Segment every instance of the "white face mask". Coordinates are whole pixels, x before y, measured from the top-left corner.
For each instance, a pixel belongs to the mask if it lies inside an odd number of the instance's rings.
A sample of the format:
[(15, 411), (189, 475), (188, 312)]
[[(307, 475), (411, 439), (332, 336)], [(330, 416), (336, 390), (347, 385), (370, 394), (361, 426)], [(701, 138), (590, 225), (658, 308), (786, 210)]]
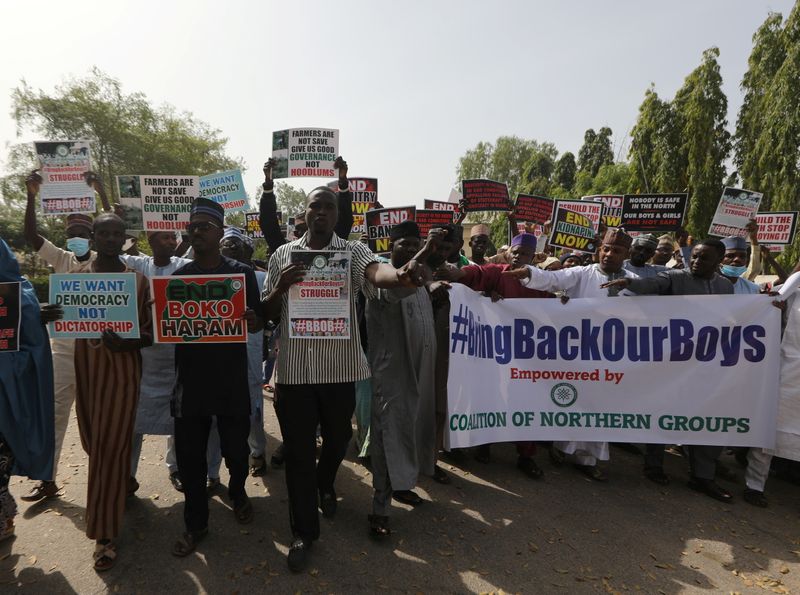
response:
[(84, 256), (89, 252), (89, 248), (90, 244), (88, 239), (79, 237), (73, 237), (67, 239), (66, 245), (68, 250), (74, 253), (76, 257), (80, 257)]

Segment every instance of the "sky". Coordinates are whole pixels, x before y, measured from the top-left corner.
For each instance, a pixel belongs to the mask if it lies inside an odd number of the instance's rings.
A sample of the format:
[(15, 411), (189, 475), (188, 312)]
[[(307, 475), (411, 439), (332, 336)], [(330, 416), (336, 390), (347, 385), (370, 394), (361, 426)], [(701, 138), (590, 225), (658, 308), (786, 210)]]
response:
[[(263, 179), (261, 166), (271, 153), (271, 131), (295, 127), (339, 128), (341, 153), (348, 162), (351, 176), (378, 177), (380, 201), (385, 205), (422, 205), (423, 199), (446, 200), (455, 182), (458, 158), (478, 143), (506, 135), (553, 142), (560, 151), (578, 152), (586, 129), (608, 126), (614, 131), (614, 151), (625, 159), (629, 134), (645, 91), (652, 82), (660, 96), (671, 99), (708, 47), (719, 46), (724, 89), (729, 101), (729, 128), (733, 130), (742, 95), (738, 86), (747, 67), (753, 33), (772, 10), (787, 16), (794, 3), (789, 0), (648, 0), (475, 1), (471, 0), (331, 1), (84, 0), (80, 3), (0, 1), (0, 140), (4, 144), (35, 140), (35, 133), (18, 134), (10, 112), (10, 93), (24, 79), (33, 87), (49, 91), (69, 77), (84, 77), (94, 65), (122, 82), (124, 92), (143, 92), (155, 105), (170, 104), (220, 129), (229, 140), (227, 153), (246, 162), (245, 185), (252, 192)], [(325, 180), (298, 177), (289, 182), (308, 191)]]

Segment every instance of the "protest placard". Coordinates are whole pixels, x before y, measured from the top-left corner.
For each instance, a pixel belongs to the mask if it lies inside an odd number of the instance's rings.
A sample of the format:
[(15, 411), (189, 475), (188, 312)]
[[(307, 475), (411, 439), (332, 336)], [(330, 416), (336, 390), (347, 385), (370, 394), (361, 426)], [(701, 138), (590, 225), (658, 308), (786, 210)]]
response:
[(259, 221), (259, 212), (250, 212), (245, 214), (245, 234), (252, 239), (262, 239), (264, 238)]
[(150, 279), (153, 304), (153, 317), (154, 339), (156, 343), (243, 343), (247, 341), (247, 325), (243, 317), (246, 309), (245, 276), (241, 274), (219, 275), (155, 276)]
[(273, 179), (296, 177), (334, 177), (336, 173), (333, 165), (338, 154), (339, 131), (335, 129), (317, 128), (298, 128), (278, 131), (273, 132), (273, 149), (272, 156), (276, 162), (273, 172)]
[(19, 347), (19, 336), (21, 317), (21, 284), (18, 282), (2, 282), (0, 285), (0, 352), (18, 351)]
[(444, 226), (453, 222), (453, 212), (433, 209), (417, 209), (415, 215), (415, 220), (419, 228), (423, 242), (427, 236), (430, 229)]
[(669, 232), (678, 231), (682, 225), (688, 201), (688, 193), (673, 193), (671, 194), (627, 194), (623, 196), (621, 223), (625, 230), (645, 232)]
[(508, 188), (505, 183), (484, 179), (470, 179), (468, 180), (462, 180), (462, 195), (465, 202), (464, 212), (489, 211), (509, 211), (510, 203)]
[(146, 175), (140, 177), (142, 200), (143, 219), (145, 231), (184, 231), (190, 219), (191, 204), (199, 195), (199, 176)]
[(144, 231), (140, 176), (136, 175), (122, 175), (116, 177), (117, 186), (120, 206), (117, 210), (124, 222), (126, 227), (126, 231), (133, 232)]
[(428, 199), (424, 199), (424, 209), (429, 210), (449, 211), (453, 213), (458, 213), (458, 205), (454, 203), (449, 202), (437, 201)]
[[(378, 180), (375, 178), (352, 177), (348, 179), (348, 188), (352, 195), (352, 202), (353, 224), (350, 232), (351, 236), (360, 237), (366, 230), (365, 226), (364, 215), (369, 209), (373, 207), (378, 200)], [(338, 179), (328, 183), (329, 187), (334, 190), (338, 190)]]
[(49, 279), (49, 302), (62, 306), (64, 314), (62, 319), (51, 322), (49, 326), (51, 338), (99, 338), (105, 330), (111, 330), (124, 339), (139, 338), (139, 328), (136, 277), (135, 273), (77, 273), (73, 274), (50, 274)]
[(450, 449), (506, 441), (591, 441), (774, 447), (777, 413), (780, 355), (780, 314), (767, 299), (757, 295), (588, 298), (573, 300), (565, 308), (556, 300), (502, 300), (494, 303), (462, 285), (454, 284), (449, 293), (450, 305), (447, 437)]
[(602, 202), (604, 206), (601, 222), (608, 227), (620, 227), (621, 223), (623, 199), (623, 195), (591, 195), (582, 197), (581, 200), (597, 202)]
[(709, 230), (709, 235), (722, 237), (733, 236), (746, 236), (745, 226), (754, 218), (764, 194), (748, 190), (729, 187), (725, 187), (712, 220)]
[(757, 239), (760, 244), (772, 246), (785, 246), (793, 243), (796, 230), (798, 211), (785, 211), (783, 212), (767, 212), (757, 213), (755, 217), (758, 227)]
[(451, 189), (451, 190), (448, 196), (447, 202), (452, 203), (459, 204), (463, 198), (463, 195), (456, 189)]
[(532, 223), (544, 224), (552, 216), (553, 208), (553, 199), (536, 195), (518, 194), (513, 211), (514, 217), (519, 221), (524, 221)]
[(553, 246), (572, 249), (571, 250), (591, 253), (595, 251), (596, 227), (588, 216), (569, 209), (565, 203), (569, 201), (556, 201), (556, 208), (552, 223), (552, 227), (549, 244)]
[(199, 180), (200, 196), (215, 201), (223, 207), (226, 213), (247, 210), (249, 206), (247, 194), (244, 188), (241, 171), (237, 169), (203, 176)]
[(90, 170), (91, 151), (89, 141), (38, 141), (33, 144), (39, 163), (39, 172), (42, 178), (40, 197), (43, 215), (62, 215), (74, 213), (94, 213), (96, 209), (95, 193), (93, 188), (88, 185), (84, 174)]
[(351, 255), (350, 251), (325, 251), (291, 250), (291, 263), (304, 265), (306, 272), (303, 281), (293, 284), (289, 290), (288, 300), (289, 334), (290, 338), (312, 339), (349, 339), (351, 332), (350, 303), (350, 275)]
[(407, 220), (415, 220), (416, 207), (412, 206), (405, 207), (395, 207), (380, 209), (369, 211), (365, 214), (369, 246), (370, 250), (376, 253), (384, 253), (389, 251), (389, 235), (392, 227)]

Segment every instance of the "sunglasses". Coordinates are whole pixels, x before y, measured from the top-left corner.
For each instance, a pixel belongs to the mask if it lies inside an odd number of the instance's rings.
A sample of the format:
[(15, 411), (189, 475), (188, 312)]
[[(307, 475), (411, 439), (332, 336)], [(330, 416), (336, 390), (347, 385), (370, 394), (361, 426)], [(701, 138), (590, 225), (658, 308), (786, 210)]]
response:
[(187, 233), (191, 234), (197, 232), (207, 232), (214, 228), (219, 229), (222, 227), (212, 222), (203, 222), (198, 222), (190, 223), (186, 225), (186, 229)]

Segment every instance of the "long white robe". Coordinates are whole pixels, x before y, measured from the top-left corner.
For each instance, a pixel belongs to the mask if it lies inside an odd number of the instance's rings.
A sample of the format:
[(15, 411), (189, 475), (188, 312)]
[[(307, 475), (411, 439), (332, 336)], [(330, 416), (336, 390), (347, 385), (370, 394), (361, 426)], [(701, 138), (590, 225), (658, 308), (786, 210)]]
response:
[(775, 455), (792, 460), (800, 460), (800, 298), (800, 273), (794, 273), (786, 282), (780, 292), (787, 302), (787, 322), (781, 346), (781, 361), (778, 415), (777, 419)]
[[(576, 267), (552, 271), (545, 271), (529, 265), (530, 277), (520, 282), (528, 288), (552, 292), (561, 291), (571, 298), (610, 297), (607, 289), (603, 289), (599, 286), (612, 278), (602, 272), (598, 264)], [(574, 455), (577, 462), (584, 465), (595, 465), (597, 460), (606, 460), (610, 458), (608, 442), (554, 441), (553, 446), (566, 454)], [(614, 278), (620, 278), (624, 277), (637, 278), (637, 275), (623, 268)]]

